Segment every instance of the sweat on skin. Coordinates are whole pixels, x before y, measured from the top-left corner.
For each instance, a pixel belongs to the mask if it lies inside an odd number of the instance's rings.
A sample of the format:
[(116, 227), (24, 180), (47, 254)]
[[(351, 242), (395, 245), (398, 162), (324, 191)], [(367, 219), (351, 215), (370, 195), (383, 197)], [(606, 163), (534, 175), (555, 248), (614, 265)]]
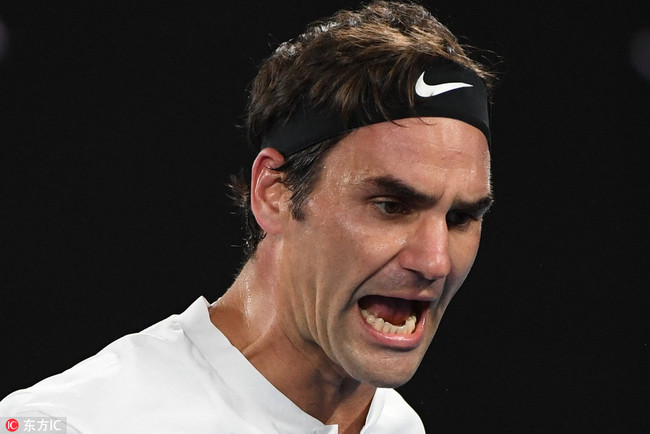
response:
[[(408, 381), (416, 371), (434, 335), (446, 307), (468, 274), (478, 250), (482, 219), (491, 202), (489, 149), (485, 135), (473, 126), (451, 118), (414, 118), (376, 124), (354, 130), (332, 149), (323, 162), (323, 170), (312, 194), (304, 204), (304, 219), (294, 220), (288, 205), (290, 193), (281, 182), (281, 174), (271, 169), (285, 160), (279, 152), (271, 148), (261, 151), (252, 169), (252, 207), (258, 222), (267, 234), (258, 247), (255, 258), (247, 263), (229, 291), (214, 305), (213, 321), (265, 377), (300, 407), (322, 421), (358, 420), (366, 411), (376, 387), (396, 387)], [(415, 328), (408, 333), (379, 330), (364, 317), (363, 311), (397, 325), (415, 315)]]

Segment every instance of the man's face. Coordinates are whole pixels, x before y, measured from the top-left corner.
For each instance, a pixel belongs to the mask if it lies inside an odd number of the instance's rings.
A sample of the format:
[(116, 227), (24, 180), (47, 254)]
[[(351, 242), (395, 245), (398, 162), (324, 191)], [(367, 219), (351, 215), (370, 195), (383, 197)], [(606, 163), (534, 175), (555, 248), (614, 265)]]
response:
[(491, 202), (489, 153), (486, 139), (479, 130), (463, 122), (446, 118), (403, 119), (396, 124), (387, 122), (360, 128), (343, 139), (323, 160), (321, 176), (313, 192), (304, 205), (304, 219), (288, 221), (283, 235), (281, 276), (286, 287), (285, 333), (306, 347), (319, 349), (338, 374), (381, 387), (396, 387), (408, 381), (417, 369), (434, 335), (446, 307), (468, 274), (478, 250), (482, 216)]

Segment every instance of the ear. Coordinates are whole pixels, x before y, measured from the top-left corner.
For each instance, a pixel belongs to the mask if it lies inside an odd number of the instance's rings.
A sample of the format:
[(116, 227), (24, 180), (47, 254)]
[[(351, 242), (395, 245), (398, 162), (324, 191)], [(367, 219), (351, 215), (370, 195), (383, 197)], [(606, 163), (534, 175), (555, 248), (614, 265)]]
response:
[(254, 162), (252, 167), (251, 188), (251, 208), (256, 220), (262, 229), (268, 234), (278, 233), (281, 229), (282, 225), (282, 219), (288, 212), (288, 190), (282, 182), (282, 174), (274, 170), (283, 164), (285, 160), (283, 155), (275, 149), (271, 148), (264, 148), (259, 153)]

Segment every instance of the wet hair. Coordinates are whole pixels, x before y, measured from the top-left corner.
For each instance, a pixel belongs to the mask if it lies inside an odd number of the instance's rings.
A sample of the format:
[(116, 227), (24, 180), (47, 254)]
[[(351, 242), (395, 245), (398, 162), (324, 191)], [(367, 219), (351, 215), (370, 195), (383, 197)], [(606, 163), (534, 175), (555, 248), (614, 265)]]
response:
[[(283, 43), (262, 64), (250, 87), (246, 119), (247, 137), (254, 149), (260, 149), (266, 135), (279, 123), (286, 122), (301, 105), (339, 113), (343, 122), (347, 122), (360, 112), (372, 110), (388, 114), (390, 104), (394, 101), (395, 89), (400, 89), (413, 106), (413, 88), (422, 67), (433, 60), (440, 59), (453, 62), (471, 70), (490, 88), (493, 75), (467, 55), (468, 49), (460, 44), (456, 37), (425, 8), (417, 3), (375, 1), (350, 10), (342, 10), (329, 17), (314, 22), (298, 37)], [(274, 169), (282, 174), (282, 181), (291, 192), (290, 208), (294, 219), (303, 219), (302, 205), (317, 183), (323, 160), (327, 154), (347, 133), (343, 133), (285, 157), (284, 164)], [(246, 175), (231, 178), (232, 196), (244, 220), (245, 240), (244, 251), (246, 260), (251, 257), (265, 234), (256, 221), (250, 206), (250, 186)]]

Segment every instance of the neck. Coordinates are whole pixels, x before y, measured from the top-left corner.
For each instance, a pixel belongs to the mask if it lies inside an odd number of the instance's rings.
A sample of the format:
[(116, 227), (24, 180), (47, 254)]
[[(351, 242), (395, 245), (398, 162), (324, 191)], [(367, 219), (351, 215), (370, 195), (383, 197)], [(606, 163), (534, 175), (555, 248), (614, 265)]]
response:
[(281, 307), (289, 305), (283, 301), (281, 291), (282, 285), (274, 262), (277, 257), (273, 252), (258, 251), (257, 256), (246, 264), (231, 287), (211, 308), (211, 320), (262, 375), (302, 410), (326, 424), (338, 424), (340, 433), (358, 433), (363, 426), (375, 390), (373, 386), (361, 383), (341, 371), (314, 342), (302, 338), (292, 326), (289, 314)]

